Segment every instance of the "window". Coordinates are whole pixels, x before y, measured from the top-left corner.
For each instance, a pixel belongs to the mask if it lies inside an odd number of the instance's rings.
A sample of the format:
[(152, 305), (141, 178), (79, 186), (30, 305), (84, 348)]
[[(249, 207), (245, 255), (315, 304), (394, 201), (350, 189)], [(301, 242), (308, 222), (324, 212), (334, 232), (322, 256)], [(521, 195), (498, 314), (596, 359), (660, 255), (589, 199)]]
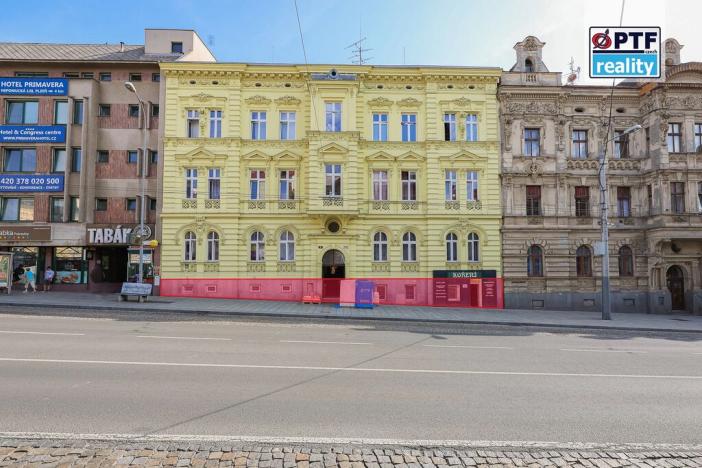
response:
[(36, 154), (36, 149), (32, 148), (20, 148), (16, 149), (5, 149), (5, 156), (3, 168), (4, 172), (25, 172), (32, 173), (36, 171), (36, 165), (37, 161)]
[(401, 174), (401, 195), (403, 201), (417, 201), (417, 175), (415, 171), (402, 171)]
[(614, 154), (615, 158), (629, 158), (629, 135), (624, 135), (622, 130), (615, 130), (614, 149)]
[(266, 140), (266, 112), (260, 111), (252, 111), (251, 114), (251, 138), (254, 140)]
[(81, 78), (88, 79), (93, 79), (94, 77), (94, 73), (92, 72), (81, 72)]
[(280, 112), (280, 140), (294, 140), (296, 137), (296, 112)]
[(589, 187), (585, 186), (575, 186), (575, 217), (590, 217), (590, 200)]
[(373, 141), (388, 141), (388, 113), (373, 113), (372, 117), (373, 125)]
[(649, 127), (645, 127), (645, 146), (646, 156), (650, 156), (651, 141), (650, 138), (650, 131)]
[(634, 275), (633, 258), (633, 253), (630, 247), (625, 245), (619, 248), (619, 276), (629, 277)]
[(137, 164), (138, 162), (138, 151), (134, 150), (130, 150), (127, 154), (127, 162), (130, 164)]
[(220, 199), (220, 186), (221, 182), (220, 178), (221, 170), (218, 168), (212, 168), (208, 170), (208, 183), (209, 199), (213, 200)]
[(196, 236), (194, 232), (188, 231), (184, 237), (184, 262), (192, 262), (196, 261)]
[(526, 128), (524, 131), (524, 156), (540, 156), (540, 129), (536, 128)]
[(698, 213), (701, 213), (702, 215), (702, 182), (698, 182)]
[(136, 198), (127, 198), (125, 202), (127, 212), (128, 211), (136, 211), (137, 206), (137, 202)]
[(694, 126), (694, 151), (697, 152), (702, 152), (702, 123), (695, 123)]
[(417, 115), (413, 113), (401, 113), (401, 119), (402, 141), (405, 142), (413, 142), (417, 141), (417, 131), (416, 127), (417, 123)]
[(68, 122), (68, 101), (55, 101), (54, 106), (54, 124), (60, 125), (66, 125)]
[(403, 236), (402, 241), (403, 251), (403, 255), (402, 260), (405, 262), (417, 262), (417, 250), (416, 235), (411, 232), (406, 232)]
[(211, 262), (215, 262), (219, 261), (219, 249), (220, 239), (218, 233), (213, 231), (209, 231), (207, 239), (207, 261)]
[(456, 113), (445, 113), (443, 118), (444, 130), (444, 141), (456, 141)]
[(583, 245), (576, 250), (576, 275), (579, 277), (588, 277), (592, 276), (592, 257), (590, 247)]
[(188, 138), (199, 138), (199, 112), (196, 110), (188, 110), (187, 115), (186, 134)]
[(530, 277), (543, 277), (543, 251), (541, 247), (537, 245), (531, 245), (528, 250), (527, 255), (527, 275)]
[(279, 196), (281, 200), (295, 200), (295, 170), (280, 170), (279, 189)]
[(325, 106), (326, 110), (325, 120), (326, 124), (326, 131), (335, 132), (341, 132), (341, 103), (337, 102), (327, 102)]
[(57, 197), (50, 197), (50, 221), (56, 223), (63, 222), (64, 204), (64, 199)]
[(453, 233), (446, 234), (446, 262), (458, 262), (458, 240), (457, 235)]
[(526, 212), (527, 216), (542, 216), (541, 201), (541, 186), (528, 185), (526, 188)]
[(79, 197), (70, 196), (69, 222), (79, 222), (80, 216), (80, 202)]
[(445, 170), (445, 201), (453, 201), (457, 200), (457, 174), (455, 170)]
[(478, 173), (475, 171), (467, 171), (467, 201), (475, 201), (479, 200), (479, 190)]
[(384, 232), (380, 231), (375, 233), (373, 239), (373, 262), (384, 262), (388, 261), (388, 240), (387, 236)]
[(333, 197), (342, 197), (342, 167), (338, 164), (325, 164), (325, 195)]
[(16, 77), (48, 77), (48, 72), (27, 72), (19, 71), (14, 73), (15, 78)]
[(264, 247), (265, 249), (264, 235), (260, 232), (256, 231), (251, 234), (250, 239), (250, 260), (252, 261), (261, 262), (265, 260), (265, 256)]
[(265, 199), (265, 171), (261, 170), (250, 170), (250, 200), (261, 200)]
[(108, 200), (105, 198), (96, 198), (95, 203), (96, 201), (95, 210), (98, 211), (107, 211), (108, 207)]
[(468, 236), (468, 262), (479, 262), (480, 259), (479, 254), (479, 238), (478, 234), (474, 233), (470, 233)]
[(685, 198), (684, 182), (670, 182), (671, 200), (671, 211), (677, 214), (681, 214), (685, 212)]
[(372, 199), (375, 201), (388, 201), (388, 174), (386, 170), (374, 170), (372, 174)]
[(572, 130), (572, 157), (575, 159), (586, 159), (588, 154), (587, 145), (587, 130)]
[(185, 197), (188, 199), (197, 199), (198, 174), (196, 168), (189, 168), (185, 170), (185, 180), (186, 184)]
[(149, 198), (149, 210), (154, 211), (158, 210), (157, 209), (157, 199), (155, 198)]
[(681, 136), (682, 138), (681, 129), (681, 123), (668, 123), (667, 143), (668, 151), (671, 152), (676, 153), (681, 151)]
[(34, 124), (38, 123), (38, 101), (7, 101), (6, 124)]
[(65, 149), (55, 148), (53, 151), (53, 159), (52, 172), (65, 172), (66, 170), (67, 154)]
[(101, 117), (109, 117), (111, 114), (111, 105), (107, 104), (99, 104), (98, 109), (98, 116)]
[(652, 185), (648, 184), (650, 185), (647, 185), (647, 196), (648, 214), (651, 215), (653, 214), (653, 202), (652, 189)]
[(141, 73), (130, 73), (129, 76), (129, 81), (132, 82), (138, 81), (142, 81), (142, 77)]
[(99, 80), (102, 81), (108, 81), (106, 82), (112, 81), (112, 77), (111, 72), (100, 72), (99, 75)]
[(210, 113), (210, 138), (222, 138), (222, 110), (211, 110)]
[(182, 54), (183, 52), (183, 43), (181, 42), (171, 42), (171, 53), (178, 54)]
[(151, 117), (156, 118), (158, 118), (160, 114), (160, 108), (158, 104), (151, 104)]
[(98, 150), (97, 152), (97, 156), (96, 158), (98, 163), (109, 163), (109, 151), (107, 150)]
[(158, 162), (158, 152), (153, 150), (148, 150), (148, 154), (149, 164), (157, 164)]
[(0, 203), (1, 221), (34, 221), (34, 198), (0, 198)]
[(528, 73), (533, 73), (534, 71), (534, 67), (533, 63), (531, 59), (527, 58), (526, 60), (525, 58), (525, 66), (524, 64), (525, 72)]
[(84, 108), (82, 100), (75, 100), (73, 104), (73, 124), (80, 125), (83, 123), (83, 108)]
[(466, 141), (478, 141), (478, 118), (477, 114), (468, 114), (465, 121), (466, 131)]
[(617, 187), (617, 217), (629, 217), (631, 214), (631, 198), (630, 187)]
[(62, 74), (64, 78), (79, 78), (80, 76), (81, 75), (77, 72), (63, 72), (63, 74)]
[(295, 243), (294, 236), (292, 232), (286, 230), (280, 234), (279, 253), (279, 257), (280, 261), (295, 261)]
[(128, 107), (128, 116), (131, 118), (138, 118), (139, 116), (139, 111), (140, 105), (130, 104)]
[(82, 157), (82, 148), (72, 148), (71, 167), (71, 171), (75, 173), (81, 173)]
[(161, 77), (160, 73), (152, 73), (151, 77), (151, 81), (154, 82), (159, 82), (161, 81)]

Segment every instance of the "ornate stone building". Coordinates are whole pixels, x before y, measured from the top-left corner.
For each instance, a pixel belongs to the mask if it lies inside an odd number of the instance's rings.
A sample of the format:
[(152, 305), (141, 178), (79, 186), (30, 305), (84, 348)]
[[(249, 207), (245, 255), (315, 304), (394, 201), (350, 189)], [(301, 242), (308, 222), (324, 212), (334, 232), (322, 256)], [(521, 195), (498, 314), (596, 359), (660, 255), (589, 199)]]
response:
[[(595, 244), (600, 238), (600, 198), (598, 153), (603, 149), (603, 142), (613, 138), (607, 145), (609, 186), (610, 266), (613, 311), (702, 313), (702, 62), (680, 63), (680, 44), (674, 39), (665, 40), (665, 76), (657, 82), (624, 81), (615, 87), (562, 85), (561, 73), (549, 72), (541, 58), (544, 44), (531, 35), (515, 46), (517, 63), (502, 76), (500, 92), (502, 134), (503, 258), (506, 307), (591, 310), (600, 309), (601, 257), (596, 255)], [(641, 124), (642, 130), (622, 138), (615, 135), (634, 124)]]

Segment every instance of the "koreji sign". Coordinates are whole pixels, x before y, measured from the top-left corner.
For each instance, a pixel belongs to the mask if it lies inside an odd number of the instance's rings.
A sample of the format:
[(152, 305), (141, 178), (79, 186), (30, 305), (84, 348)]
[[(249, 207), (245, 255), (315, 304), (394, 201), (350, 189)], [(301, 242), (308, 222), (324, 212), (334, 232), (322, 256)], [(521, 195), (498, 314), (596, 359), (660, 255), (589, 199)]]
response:
[(660, 27), (614, 27), (597, 26), (589, 28), (590, 72), (590, 78), (659, 78), (661, 74), (661, 32)]
[[(138, 233), (140, 225), (131, 225), (127, 226), (119, 225), (88, 225), (87, 230), (87, 236), (88, 244), (93, 245), (128, 245), (130, 242), (130, 236), (134, 230)], [(146, 240), (151, 237), (153, 230), (152, 225), (144, 225), (144, 232), (142, 236), (142, 240)]]
[(35, 78), (31, 77), (27, 78), (15, 77), (0, 77), (0, 95), (35, 96), (52, 96), (67, 95), (68, 91), (68, 79), (62, 78)]
[(63, 192), (64, 188), (64, 174), (33, 174), (29, 175), (13, 174), (0, 174), (0, 192)]
[(64, 143), (66, 140), (66, 127), (61, 125), (39, 126), (41, 125), (4, 125), (0, 127), (0, 143)]
[(433, 277), (436, 278), (496, 278), (496, 270), (433, 270)]

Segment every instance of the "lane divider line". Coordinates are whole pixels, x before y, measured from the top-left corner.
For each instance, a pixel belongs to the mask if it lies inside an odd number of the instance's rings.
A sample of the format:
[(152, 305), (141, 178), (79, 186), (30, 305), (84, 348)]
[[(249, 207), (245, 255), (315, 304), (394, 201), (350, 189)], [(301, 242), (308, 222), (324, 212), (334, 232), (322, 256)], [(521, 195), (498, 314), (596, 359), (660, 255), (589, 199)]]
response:
[(619, 350), (597, 349), (590, 349), (584, 348), (580, 349), (576, 348), (564, 348), (559, 351), (572, 352), (595, 352), (622, 353), (645, 354), (649, 353), (647, 351), (633, 350)]
[(137, 335), (136, 338), (157, 339), (169, 339), (192, 340), (199, 340), (222, 341), (232, 341), (232, 338), (225, 338), (203, 337), (196, 337), (174, 336), (169, 336), (147, 335)]
[(371, 345), (374, 343), (364, 342), (347, 342), (325, 341), (316, 341), (294, 340), (280, 340), (281, 343), (307, 344), (323, 344), (346, 345)]
[(85, 333), (73, 333), (51, 332), (47, 332), (25, 331), (16, 331), (0, 330), (0, 334), (20, 334), (41, 335), (45, 335), (68, 336), (85, 336)]
[(477, 349), (496, 349), (511, 350), (515, 349), (511, 347), (493, 346), (481, 346), (459, 345), (435, 345), (425, 344), (424, 347), (439, 348), (454, 348)]

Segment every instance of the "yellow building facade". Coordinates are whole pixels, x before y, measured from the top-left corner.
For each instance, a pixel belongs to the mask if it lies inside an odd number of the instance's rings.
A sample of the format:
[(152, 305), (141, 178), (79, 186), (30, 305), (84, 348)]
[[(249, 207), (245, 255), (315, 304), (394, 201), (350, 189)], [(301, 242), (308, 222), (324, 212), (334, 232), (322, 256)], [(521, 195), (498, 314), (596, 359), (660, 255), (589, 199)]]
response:
[(161, 294), (175, 296), (337, 301), (349, 294), (350, 279), (371, 279), (376, 302), (396, 304), (502, 306), (501, 266), (498, 104), (496, 99), (499, 68), (284, 65), (174, 63), (161, 65), (164, 82), (163, 147)]

